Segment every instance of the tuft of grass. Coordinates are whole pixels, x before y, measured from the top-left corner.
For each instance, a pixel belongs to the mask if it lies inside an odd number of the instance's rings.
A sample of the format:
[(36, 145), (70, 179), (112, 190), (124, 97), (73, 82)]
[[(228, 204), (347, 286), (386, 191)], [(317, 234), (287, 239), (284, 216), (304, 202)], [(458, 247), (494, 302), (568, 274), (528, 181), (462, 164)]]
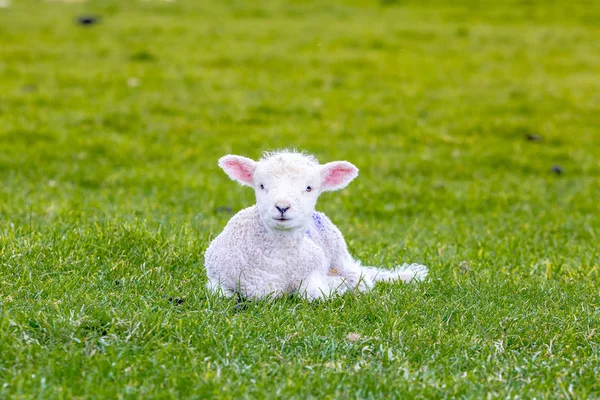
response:
[[(0, 398), (280, 397), (287, 398), (480, 398), (484, 397), (599, 398), (599, 289), (600, 99), (599, 2), (467, 1), (461, 3), (401, 1), (206, 2), (178, 1), (61, 3), (24, 0), (0, 10), (0, 386)], [(203, 251), (233, 213), (253, 203), (253, 193), (230, 182), (215, 163), (226, 152), (258, 158), (263, 150), (290, 146), (312, 151), (323, 161), (346, 159), (359, 166), (362, 175), (345, 191), (323, 195), (319, 205), (343, 231), (354, 254), (366, 264), (390, 267), (407, 261), (429, 264), (432, 278), (418, 285), (380, 285), (372, 292), (312, 304), (294, 298), (237, 305), (235, 301), (212, 297), (204, 290)], [(99, 17), (96, 24), (83, 26), (75, 22), (85, 14)]]

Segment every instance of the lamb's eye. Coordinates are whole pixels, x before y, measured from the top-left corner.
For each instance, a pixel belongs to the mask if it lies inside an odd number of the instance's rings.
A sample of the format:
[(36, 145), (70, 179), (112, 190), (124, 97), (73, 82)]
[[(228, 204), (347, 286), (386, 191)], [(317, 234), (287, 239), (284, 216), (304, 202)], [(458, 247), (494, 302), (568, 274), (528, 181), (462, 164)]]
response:
[(312, 187), (311, 186), (307, 186), (306, 189), (307, 192), (311, 192), (312, 191)]
[(264, 185), (262, 184), (260, 184), (260, 189), (263, 189), (264, 191)]

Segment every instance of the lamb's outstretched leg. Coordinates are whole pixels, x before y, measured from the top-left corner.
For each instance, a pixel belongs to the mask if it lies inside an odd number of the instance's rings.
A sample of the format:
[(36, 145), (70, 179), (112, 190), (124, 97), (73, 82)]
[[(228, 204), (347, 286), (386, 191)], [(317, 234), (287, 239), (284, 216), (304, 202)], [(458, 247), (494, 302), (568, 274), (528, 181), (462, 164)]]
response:
[(428, 274), (428, 267), (418, 264), (405, 264), (394, 269), (390, 270), (369, 266), (365, 267), (361, 266), (359, 262), (353, 260), (344, 264), (344, 267), (339, 269), (335, 268), (330, 268), (330, 274), (338, 275), (342, 277), (347, 287), (353, 290), (363, 291), (370, 290), (376, 282), (383, 281), (391, 282), (394, 281), (411, 282), (424, 280)]
[(392, 270), (387, 270), (374, 267), (361, 267), (367, 277), (374, 282), (381, 281), (394, 281), (399, 280), (404, 282), (421, 281), (427, 277), (428, 273), (428, 269), (426, 266), (418, 264), (405, 264)]

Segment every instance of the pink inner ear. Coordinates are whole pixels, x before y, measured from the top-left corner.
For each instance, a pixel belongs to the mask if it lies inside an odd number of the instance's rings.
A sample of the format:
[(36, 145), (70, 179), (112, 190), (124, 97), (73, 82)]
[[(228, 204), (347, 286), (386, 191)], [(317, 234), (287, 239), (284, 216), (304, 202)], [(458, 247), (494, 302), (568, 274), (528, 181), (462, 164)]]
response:
[(336, 187), (342, 185), (354, 174), (355, 170), (352, 168), (343, 165), (339, 165), (330, 169), (327, 174), (324, 178), (323, 183), (324, 188)]
[(229, 160), (224, 163), (224, 166), (233, 178), (249, 184), (252, 182), (252, 178), (253, 172), (248, 166), (237, 160)]

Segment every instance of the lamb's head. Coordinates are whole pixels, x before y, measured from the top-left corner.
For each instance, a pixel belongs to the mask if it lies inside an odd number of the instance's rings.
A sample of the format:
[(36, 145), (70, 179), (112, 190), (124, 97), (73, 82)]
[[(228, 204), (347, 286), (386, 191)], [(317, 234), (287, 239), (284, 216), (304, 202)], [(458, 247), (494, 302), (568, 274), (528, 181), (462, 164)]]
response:
[(261, 219), (267, 228), (280, 231), (295, 231), (306, 227), (310, 222), (318, 197), (322, 192), (341, 189), (350, 183), (358, 174), (358, 169), (350, 163), (345, 161), (337, 161), (320, 165), (315, 157), (305, 154), (292, 151), (283, 151), (272, 153), (267, 153), (258, 161), (235, 155), (226, 155), (219, 160), (219, 165), (227, 174), (230, 178), (242, 184), (254, 188), (257, 201), (257, 206)]

